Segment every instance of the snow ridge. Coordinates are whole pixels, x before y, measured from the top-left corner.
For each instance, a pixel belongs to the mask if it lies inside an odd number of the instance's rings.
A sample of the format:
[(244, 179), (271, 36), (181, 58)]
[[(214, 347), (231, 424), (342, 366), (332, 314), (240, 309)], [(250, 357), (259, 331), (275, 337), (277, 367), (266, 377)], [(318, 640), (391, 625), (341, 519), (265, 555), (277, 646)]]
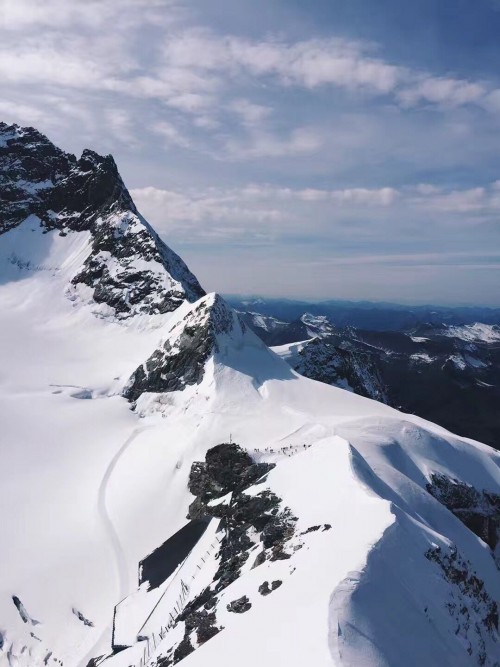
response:
[(176, 322), (170, 329), (166, 338), (146, 361), (134, 372), (125, 389), (124, 396), (134, 402), (144, 393), (162, 393), (183, 390), (187, 385), (200, 384), (204, 376), (206, 363), (211, 355), (219, 351), (223, 337), (240, 336), (245, 332), (246, 328), (235, 312), (230, 308), (218, 294), (210, 294), (190, 306), (185, 306), (175, 314)]

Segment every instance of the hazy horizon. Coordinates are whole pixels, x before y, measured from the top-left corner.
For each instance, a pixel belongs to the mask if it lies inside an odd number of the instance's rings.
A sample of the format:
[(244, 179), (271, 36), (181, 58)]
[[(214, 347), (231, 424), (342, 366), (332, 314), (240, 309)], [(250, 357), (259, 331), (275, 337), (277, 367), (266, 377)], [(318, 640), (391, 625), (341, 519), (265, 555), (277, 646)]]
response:
[(256, 300), (261, 299), (265, 301), (286, 301), (292, 303), (297, 303), (318, 304), (331, 302), (335, 302), (349, 304), (374, 304), (383, 306), (412, 307), (422, 307), (450, 309), (473, 308), (483, 309), (500, 310), (500, 305), (491, 305), (480, 303), (450, 303), (408, 302), (389, 301), (382, 299), (366, 299), (362, 298), (354, 299), (344, 299), (333, 296), (319, 299), (313, 297), (309, 298), (295, 298), (286, 296), (236, 293), (220, 292), (223, 297), (230, 300)]

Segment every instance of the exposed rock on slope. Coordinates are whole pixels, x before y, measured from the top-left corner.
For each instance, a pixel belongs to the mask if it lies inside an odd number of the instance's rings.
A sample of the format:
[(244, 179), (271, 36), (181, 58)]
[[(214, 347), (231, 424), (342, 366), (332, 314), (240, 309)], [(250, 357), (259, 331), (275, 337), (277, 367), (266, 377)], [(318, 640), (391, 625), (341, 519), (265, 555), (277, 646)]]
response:
[[(177, 609), (167, 629), (172, 639), (168, 639), (154, 664), (158, 667), (167, 667), (178, 663), (224, 629), (220, 622), (220, 616), (224, 608), (232, 614), (242, 614), (250, 610), (252, 605), (246, 594), (225, 604), (221, 598), (221, 593), (241, 577), (243, 570), (248, 571), (268, 562), (290, 559), (295, 551), (302, 547), (303, 542), (295, 532), (296, 518), (277, 495), (268, 488), (260, 489), (268, 474), (275, 466), (269, 463), (256, 463), (247, 452), (235, 443), (224, 443), (209, 449), (204, 462), (193, 462), (189, 478), (189, 491), (196, 496), (189, 509), (188, 519), (210, 518), (219, 525), (219, 550), (215, 557), (215, 572), (202, 591), (185, 602), (182, 610)], [(265, 597), (282, 585), (282, 580), (274, 580), (271, 585), (266, 581), (260, 585), (259, 592)], [(184, 595), (190, 592), (182, 583)]]
[(44, 202), (48, 190), (65, 178), (76, 162), (75, 156), (67, 154), (55, 146), (43, 135), (33, 128), (21, 128), (16, 125), (10, 125), (0, 122), (0, 234), (19, 224), (29, 215), (45, 208)]
[(364, 351), (345, 348), (338, 345), (337, 339), (331, 336), (314, 338), (301, 344), (288, 345), (286, 350), (277, 347), (277, 352), (299, 373), (305, 377), (350, 390), (363, 396), (386, 403), (389, 402), (387, 390), (381, 376), (378, 364), (374, 356)]
[(61, 235), (79, 232), (90, 232), (91, 244), (83, 263), (71, 280), (77, 299), (81, 288), (90, 288), (93, 301), (109, 307), (114, 315), (122, 319), (138, 313), (152, 314), (173, 311), (186, 300), (193, 302), (205, 293), (181, 259), (165, 245), (138, 212), (118, 172), (112, 156), (103, 157), (86, 149), (79, 160), (55, 147), (47, 138), (32, 128), (21, 128), (0, 123), (0, 233), (4, 233), (20, 224), (30, 215), (38, 218), (42, 233), (57, 229)]
[[(432, 474), (431, 481), (427, 485), (427, 490), (465, 524), (468, 528), (485, 542), (495, 554), (500, 538), (500, 495), (495, 493), (477, 490), (472, 486), (455, 479), (450, 479), (444, 475)], [(498, 565), (500, 569), (500, 550), (497, 554)]]
[(430, 561), (436, 563), (440, 568), (443, 576), (449, 587), (449, 597), (444, 605), (455, 624), (455, 633), (465, 645), (466, 651), (480, 666), (489, 665), (496, 667), (499, 663), (496, 659), (492, 649), (498, 642), (499, 619), (497, 602), (491, 597), (485, 587), (483, 582), (476, 574), (470, 562), (463, 559), (455, 547), (445, 550), (437, 546), (429, 549), (425, 555)]
[(186, 386), (200, 383), (204, 375), (206, 362), (213, 353), (219, 351), (219, 337), (225, 334), (230, 335), (236, 327), (241, 335), (246, 327), (218, 294), (210, 294), (184, 312), (170, 330), (167, 337), (146, 362), (136, 369), (124, 392), (125, 397), (134, 402), (144, 392), (157, 393), (181, 390)]

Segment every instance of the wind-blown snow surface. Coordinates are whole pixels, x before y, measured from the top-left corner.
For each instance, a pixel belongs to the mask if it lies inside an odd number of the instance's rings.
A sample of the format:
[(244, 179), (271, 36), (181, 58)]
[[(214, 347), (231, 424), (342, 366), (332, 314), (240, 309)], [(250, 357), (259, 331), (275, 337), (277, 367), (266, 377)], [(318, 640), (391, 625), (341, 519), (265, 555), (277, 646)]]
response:
[[(257, 460), (277, 464), (264, 481), (246, 490), (249, 495), (270, 488), (297, 519), (287, 558), (242, 568), (241, 576), (220, 592), (216, 622), (225, 629), (185, 658), (185, 665), (273, 665), (440, 666), (498, 665), (500, 658), (495, 605), (500, 599), (500, 579), (493, 550), (432, 495), (427, 486), (436, 474), (474, 486), (494, 502), (500, 492), (500, 454), (483, 445), (461, 439), (434, 425), (346, 391), (301, 377), (248, 330), (219, 297), (209, 295), (166, 314), (148, 315), (135, 312), (125, 320), (103, 317), (91, 296), (71, 300), (70, 282), (89, 256), (91, 239), (89, 231), (43, 232), (33, 216), (0, 236), (0, 324), (3, 342), (0, 369), (1, 477), (0, 492), (0, 665), (31, 667), (54, 664), (85, 667), (92, 657), (110, 653), (114, 606), (124, 599), (115, 619), (131, 647), (103, 661), (111, 667), (144, 664), (153, 665), (183, 638), (182, 622), (158, 639), (167, 619), (151, 615), (162, 594), (166, 617), (184, 579), (191, 581), (190, 598), (211, 582), (220, 560), (213, 523), (178, 570), (157, 590), (138, 589), (138, 563), (184, 525), (192, 498), (187, 485), (192, 462), (204, 460), (207, 449), (229, 440), (239, 443)], [(210, 337), (202, 358), (202, 371), (173, 391), (142, 393), (133, 404), (122, 396), (134, 373), (159, 350), (162, 363), (198, 332)], [(228, 611), (227, 604), (246, 595), (252, 607), (242, 615)], [(257, 592), (264, 580), (283, 582), (270, 596)]]

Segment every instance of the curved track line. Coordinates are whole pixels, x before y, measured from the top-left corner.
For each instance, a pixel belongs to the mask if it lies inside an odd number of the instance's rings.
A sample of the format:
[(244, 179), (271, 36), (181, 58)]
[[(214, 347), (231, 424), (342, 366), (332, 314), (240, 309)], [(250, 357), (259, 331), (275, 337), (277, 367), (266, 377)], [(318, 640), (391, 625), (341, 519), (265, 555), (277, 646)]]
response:
[[(118, 462), (122, 456), (135, 439), (143, 432), (153, 426), (136, 427), (134, 430), (115, 454), (108, 465), (100, 484), (98, 492), (98, 511), (102, 525), (107, 536), (114, 554), (115, 561), (118, 577), (118, 600), (122, 600), (126, 595), (128, 591), (128, 571), (125, 554), (115, 527), (109, 515), (106, 503), (106, 495), (109, 482)], [(112, 624), (109, 624), (104, 630), (87, 653), (78, 663), (78, 667), (87, 667), (88, 662), (95, 656), (95, 652), (100, 643), (112, 629)]]

